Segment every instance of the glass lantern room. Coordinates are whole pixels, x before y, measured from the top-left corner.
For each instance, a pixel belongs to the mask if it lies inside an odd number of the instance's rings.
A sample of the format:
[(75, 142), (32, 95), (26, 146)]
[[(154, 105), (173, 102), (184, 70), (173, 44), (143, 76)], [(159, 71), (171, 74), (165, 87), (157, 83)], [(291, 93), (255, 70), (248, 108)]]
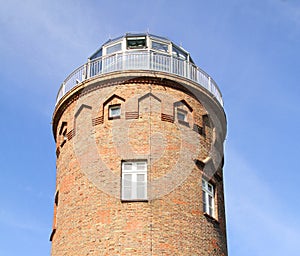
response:
[(195, 65), (190, 55), (186, 50), (164, 37), (154, 35), (146, 33), (132, 34), (134, 33), (128, 33), (123, 36), (108, 40), (94, 53), (89, 57), (87, 62), (72, 72), (64, 81), (57, 95), (57, 103), (69, 91), (74, 87), (86, 80), (113, 72), (128, 71), (154, 71), (166, 73), (183, 77), (197, 83), (201, 87), (207, 89), (223, 106), (222, 95), (217, 85), (209, 75), (201, 69)]

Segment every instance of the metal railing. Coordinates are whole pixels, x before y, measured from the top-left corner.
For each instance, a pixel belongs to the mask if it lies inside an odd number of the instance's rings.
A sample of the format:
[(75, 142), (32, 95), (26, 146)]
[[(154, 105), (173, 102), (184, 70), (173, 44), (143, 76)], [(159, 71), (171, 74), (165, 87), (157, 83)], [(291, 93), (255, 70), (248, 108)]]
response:
[(87, 79), (116, 71), (129, 70), (144, 70), (159, 71), (174, 74), (191, 80), (195, 82), (200, 86), (208, 90), (219, 102), (223, 106), (222, 94), (214, 80), (205, 72), (194, 64), (182, 59), (153, 51), (146, 50), (144, 51), (135, 51), (111, 54), (113, 55), (103, 56), (88, 62), (75, 70), (65, 79), (61, 86), (57, 95), (56, 103), (70, 90), (79, 83)]

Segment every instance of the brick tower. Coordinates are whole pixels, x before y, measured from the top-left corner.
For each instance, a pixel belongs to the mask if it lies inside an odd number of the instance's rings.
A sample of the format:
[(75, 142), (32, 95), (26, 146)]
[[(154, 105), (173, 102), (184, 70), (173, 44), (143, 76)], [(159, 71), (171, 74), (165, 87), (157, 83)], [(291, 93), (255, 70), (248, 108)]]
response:
[(195, 65), (189, 53), (166, 38), (149, 34), (126, 34), (103, 44), (88, 60), (85, 64), (78, 68), (66, 78), (59, 90), (53, 118), (53, 132), (56, 143), (57, 171), (53, 228), (50, 238), (52, 242), (52, 256), (70, 255), (74, 256), (95, 255), (196, 255), (207, 256), (212, 255), (223, 256), (227, 255), (226, 231), (223, 186), (223, 144), (226, 134), (226, 118), (223, 108), (222, 96), (215, 82), (210, 76)]

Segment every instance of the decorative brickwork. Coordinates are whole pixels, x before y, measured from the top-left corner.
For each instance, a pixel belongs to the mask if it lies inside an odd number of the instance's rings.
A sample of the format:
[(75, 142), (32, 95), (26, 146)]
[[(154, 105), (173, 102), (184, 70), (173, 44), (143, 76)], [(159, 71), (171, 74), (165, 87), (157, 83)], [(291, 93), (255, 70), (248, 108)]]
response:
[(103, 116), (98, 116), (100, 117), (93, 118), (92, 121), (92, 125), (95, 126), (101, 124), (103, 124)]
[(161, 116), (161, 120), (164, 121), (173, 123), (174, 121), (174, 116), (162, 113)]
[(67, 137), (69, 141), (70, 140), (75, 136), (75, 130), (73, 129), (67, 133)]
[(137, 111), (133, 111), (129, 112), (126, 112), (125, 114), (125, 118), (128, 119), (138, 119), (139, 115)]

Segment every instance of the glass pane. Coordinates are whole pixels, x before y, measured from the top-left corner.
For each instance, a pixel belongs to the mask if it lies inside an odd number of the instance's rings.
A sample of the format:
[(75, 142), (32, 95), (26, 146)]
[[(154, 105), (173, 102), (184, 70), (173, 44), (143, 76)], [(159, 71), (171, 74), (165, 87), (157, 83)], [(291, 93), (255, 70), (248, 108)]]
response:
[(127, 187), (124, 187), (123, 190), (123, 199), (131, 199), (131, 188)]
[(137, 174), (137, 198), (140, 199), (145, 199), (146, 195), (146, 189), (145, 174)]
[(210, 207), (214, 206), (212, 204), (213, 199), (212, 201), (212, 196), (210, 194), (208, 197), (209, 201), (208, 199), (209, 207)]
[(185, 121), (186, 119), (186, 115), (185, 114), (181, 112), (177, 112), (177, 116), (178, 120)]
[(110, 54), (121, 50), (121, 43), (118, 43), (118, 44), (108, 47), (107, 46), (106, 54)]
[(144, 182), (145, 180), (145, 174), (137, 174), (137, 182)]
[(111, 113), (113, 116), (120, 115), (120, 108), (113, 108), (112, 110), (111, 108)]
[(98, 57), (102, 56), (102, 47), (101, 49), (92, 56), (91, 55), (91, 60), (94, 59), (98, 58)]
[(138, 48), (142, 48), (146, 47), (146, 38), (144, 37), (137, 37), (135, 38), (127, 38), (127, 48), (131, 49)]
[(208, 211), (206, 209), (206, 192), (204, 191), (202, 191), (202, 195), (203, 205), (203, 212), (204, 212)]
[(132, 170), (132, 163), (124, 163), (124, 164), (123, 167), (124, 165), (124, 170)]
[(208, 190), (211, 192), (213, 192), (213, 188), (211, 184), (208, 184)]
[(110, 117), (120, 116), (121, 111), (120, 106), (114, 106), (110, 107)]
[(168, 45), (161, 43), (152, 41), (152, 47), (153, 49), (165, 52), (168, 52)]
[(213, 208), (210, 207), (209, 210), (209, 215), (213, 216)]
[(123, 199), (131, 199), (132, 195), (132, 174), (124, 174), (123, 177)]
[(137, 170), (145, 170), (146, 168), (145, 169), (146, 165), (144, 162), (137, 162)]
[(132, 174), (124, 174), (123, 178), (124, 176), (124, 183), (123, 183), (125, 187), (131, 187), (132, 185)]
[(186, 60), (187, 58), (187, 54), (183, 52), (183, 51), (176, 47), (172, 47), (172, 55), (179, 58)]
[(143, 186), (138, 186), (137, 189), (137, 199), (146, 199), (145, 191), (145, 187)]

